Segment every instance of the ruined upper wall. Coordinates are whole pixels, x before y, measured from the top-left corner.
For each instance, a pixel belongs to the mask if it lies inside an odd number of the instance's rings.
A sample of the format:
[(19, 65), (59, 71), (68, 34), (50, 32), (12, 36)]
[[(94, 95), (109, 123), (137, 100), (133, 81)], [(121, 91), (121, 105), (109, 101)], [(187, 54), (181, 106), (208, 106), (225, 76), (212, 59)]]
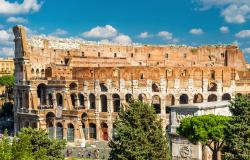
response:
[[(180, 46), (174, 45), (141, 45), (135, 44), (131, 45), (107, 44), (85, 41), (78, 39), (65, 39), (50, 37), (42, 37), (36, 36), (26, 39), (25, 31), (23, 27), (18, 26), (13, 29), (16, 37), (20, 36), (21, 43), (20, 45), (16, 39), (15, 43), (20, 47), (16, 47), (16, 57), (22, 55), (29, 59), (32, 68), (45, 69), (50, 66), (61, 65), (72, 67), (108, 67), (139, 66), (148, 66), (171, 67), (219, 67), (226, 66), (235, 67), (239, 70), (246, 70), (246, 63), (243, 54), (237, 46), (231, 45), (211, 45), (196, 47), (181, 45)], [(16, 31), (21, 31), (18, 35)], [(19, 54), (22, 52), (26, 54)]]

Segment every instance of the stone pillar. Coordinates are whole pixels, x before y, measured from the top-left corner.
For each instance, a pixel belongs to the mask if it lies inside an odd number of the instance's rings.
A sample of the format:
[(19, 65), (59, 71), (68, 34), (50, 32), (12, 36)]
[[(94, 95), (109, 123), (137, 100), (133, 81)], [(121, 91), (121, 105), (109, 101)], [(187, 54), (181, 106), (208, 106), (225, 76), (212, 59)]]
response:
[(67, 140), (67, 130), (68, 128), (66, 122), (63, 122), (63, 139)]
[(205, 94), (208, 90), (208, 79), (203, 79), (203, 84), (202, 89), (203, 87), (203, 92), (205, 92)]
[(54, 109), (55, 107), (56, 109), (57, 105), (56, 95), (54, 91), (52, 94), (53, 106)]
[(95, 112), (99, 113), (101, 111), (100, 106), (101, 108), (100, 100), (100, 96), (96, 96), (96, 100), (95, 104), (96, 102), (96, 107)]
[(96, 135), (96, 140), (99, 141), (100, 141), (101, 137), (100, 139), (101, 133), (100, 135), (101, 129), (100, 123), (99, 114), (97, 114), (96, 117), (96, 132), (97, 130)]

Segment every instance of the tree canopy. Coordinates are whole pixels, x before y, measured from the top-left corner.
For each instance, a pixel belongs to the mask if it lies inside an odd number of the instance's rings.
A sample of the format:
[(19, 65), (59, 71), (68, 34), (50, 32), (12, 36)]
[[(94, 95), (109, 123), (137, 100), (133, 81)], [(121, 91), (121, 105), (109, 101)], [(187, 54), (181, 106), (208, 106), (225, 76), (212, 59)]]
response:
[(1, 77), (0, 78), (0, 85), (1, 85), (9, 87), (13, 87), (14, 85), (14, 76), (12, 75), (5, 75)]
[(243, 160), (249, 160), (250, 158), (250, 101), (248, 97), (246, 96), (238, 96), (232, 101), (232, 105), (230, 106), (230, 110), (233, 115), (231, 120), (229, 122), (227, 128), (228, 128), (225, 136), (226, 138), (226, 144), (224, 149), (226, 158), (232, 160), (238, 159)]
[[(6, 134), (0, 141), (0, 159), (3, 160), (38, 160), (36, 159), (43, 160), (62, 160), (64, 159), (64, 155), (62, 151), (65, 147), (66, 144), (64, 140), (50, 139), (49, 139), (48, 135), (45, 130), (28, 128), (23, 128), (14, 139), (12, 142), (6, 137)], [(2, 150), (1, 147), (5, 149)]]
[(123, 108), (119, 114), (118, 118), (115, 122), (113, 128), (114, 126), (114, 132), (113, 139), (109, 143), (110, 149), (111, 147), (110, 159), (124, 159), (137, 160), (154, 159), (165, 160), (169, 159), (169, 148), (167, 139), (162, 128), (161, 120), (156, 114), (154, 109), (151, 105), (143, 103), (140, 101), (132, 101)]
[(218, 152), (222, 147), (224, 143), (225, 138), (226, 124), (230, 119), (230, 117), (215, 115), (210, 114), (208, 115), (196, 116), (185, 118), (181, 121), (180, 125), (177, 129), (177, 133), (185, 137), (189, 140), (194, 143), (199, 142), (203, 145), (207, 146), (212, 150), (213, 154), (213, 160), (217, 160)]

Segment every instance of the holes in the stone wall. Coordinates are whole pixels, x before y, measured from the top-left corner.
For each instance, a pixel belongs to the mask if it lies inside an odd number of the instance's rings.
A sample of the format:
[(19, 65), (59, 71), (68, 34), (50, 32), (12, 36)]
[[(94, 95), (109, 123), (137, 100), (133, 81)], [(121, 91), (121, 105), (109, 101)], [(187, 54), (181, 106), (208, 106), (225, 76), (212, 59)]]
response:
[(144, 73), (142, 73), (140, 74), (140, 78), (142, 81), (145, 77), (144, 78)]
[(132, 54), (131, 52), (131, 58), (135, 57), (134, 56), (133, 52)]
[(168, 53), (165, 53), (165, 59), (168, 59), (169, 56)]
[(221, 53), (221, 58), (224, 58), (225, 56), (225, 54), (223, 53)]
[(67, 65), (69, 64), (69, 58), (64, 58), (64, 64)]
[(215, 80), (215, 72), (216, 71), (212, 70), (210, 72), (210, 79)]
[(117, 57), (117, 53), (114, 53), (114, 57), (116, 58)]
[(152, 57), (151, 56), (150, 52), (149, 54), (148, 52), (148, 58)]
[(183, 55), (185, 59), (187, 58), (187, 54), (185, 52), (184, 55)]
[(101, 55), (100, 51), (99, 53), (98, 51), (98, 57), (102, 56)]
[(34, 74), (34, 69), (32, 67), (31, 73)]
[(83, 51), (81, 54), (82, 57), (85, 57), (85, 53)]

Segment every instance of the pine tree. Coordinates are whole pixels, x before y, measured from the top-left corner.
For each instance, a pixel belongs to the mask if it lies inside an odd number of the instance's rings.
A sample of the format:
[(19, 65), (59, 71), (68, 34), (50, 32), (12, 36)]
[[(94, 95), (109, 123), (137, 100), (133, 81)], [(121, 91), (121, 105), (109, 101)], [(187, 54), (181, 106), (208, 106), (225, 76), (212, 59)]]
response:
[(131, 101), (128, 105), (124, 106), (125, 109), (120, 112), (118, 118), (114, 124), (114, 134), (113, 138), (109, 143), (111, 150), (109, 159), (130, 160), (150, 160), (148, 159), (166, 160), (170, 159), (169, 156), (169, 151), (168, 142), (166, 136), (163, 131), (160, 118), (156, 116), (153, 106), (143, 103), (140, 101)]
[(228, 125), (228, 129), (226, 133), (226, 144), (224, 149), (226, 153), (225, 154), (226, 159), (235, 160), (250, 160), (250, 101), (248, 97), (246, 96), (240, 96), (235, 98), (231, 105), (230, 110), (233, 115), (232, 119), (229, 123)]

